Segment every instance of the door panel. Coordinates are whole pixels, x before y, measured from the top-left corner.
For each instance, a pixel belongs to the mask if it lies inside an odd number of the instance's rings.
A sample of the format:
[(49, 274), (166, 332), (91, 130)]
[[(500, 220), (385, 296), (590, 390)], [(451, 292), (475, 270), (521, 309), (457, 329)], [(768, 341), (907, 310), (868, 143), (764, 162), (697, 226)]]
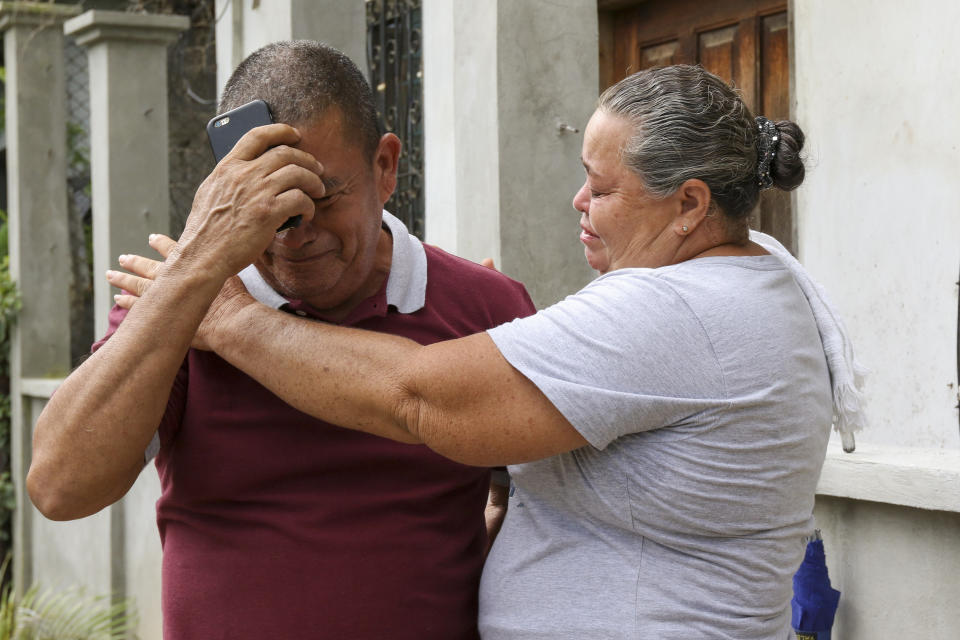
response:
[[(786, 11), (762, 17), (760, 39), (761, 48), (760, 57), (760, 74), (762, 107), (758, 112), (772, 120), (780, 120), (789, 119), (788, 27)], [(760, 230), (777, 238), (792, 250), (794, 245), (785, 243), (783, 238), (793, 238), (793, 230), (791, 200), (790, 194), (776, 189), (770, 189), (762, 192), (759, 205), (758, 226)]]
[(724, 78), (733, 78), (734, 72), (734, 61), (736, 46), (735, 41), (737, 37), (738, 25), (730, 26), (703, 32), (698, 34), (698, 61), (704, 68)]
[(675, 64), (679, 50), (679, 42), (675, 40), (660, 44), (642, 47), (640, 51), (640, 68), (647, 68), (657, 66), (666, 66)]
[(763, 102), (761, 112), (767, 117), (773, 120), (789, 119), (789, 75), (787, 13), (782, 12), (762, 18), (760, 63), (763, 88), (762, 95)]

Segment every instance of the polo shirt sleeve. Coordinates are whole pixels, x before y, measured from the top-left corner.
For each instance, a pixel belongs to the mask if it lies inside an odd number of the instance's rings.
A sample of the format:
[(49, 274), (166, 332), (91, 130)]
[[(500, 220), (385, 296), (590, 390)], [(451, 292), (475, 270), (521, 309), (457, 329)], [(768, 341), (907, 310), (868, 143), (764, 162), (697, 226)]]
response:
[(524, 285), (517, 281), (505, 277), (502, 287), (493, 301), (493, 308), (494, 322), (491, 326), (497, 326), (511, 321), (515, 319), (530, 316), (537, 311)]

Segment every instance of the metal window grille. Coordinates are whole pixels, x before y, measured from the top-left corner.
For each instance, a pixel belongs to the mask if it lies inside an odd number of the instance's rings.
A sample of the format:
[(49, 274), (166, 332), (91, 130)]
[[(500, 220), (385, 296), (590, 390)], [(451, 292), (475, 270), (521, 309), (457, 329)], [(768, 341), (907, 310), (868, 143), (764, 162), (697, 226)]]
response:
[(88, 60), (86, 51), (68, 36), (64, 45), (67, 124), (67, 183), (72, 284), (70, 298), (71, 320), (71, 361), (76, 364), (89, 353), (89, 348), (94, 339), (92, 255), (92, 229), (89, 126), (90, 108)]
[(411, 233), (422, 239), (424, 234), (422, 84), (422, 13), (420, 0), (366, 0), (367, 28), (367, 57), (369, 76), (377, 102), (378, 113), (387, 131), (395, 133), (403, 143), (399, 164), (397, 188), (386, 207), (406, 224)]
[(178, 5), (175, 12), (191, 17), (191, 26), (168, 48), (168, 130), (170, 214), (170, 231), (173, 237), (179, 237), (191, 209), (194, 196), (200, 184), (214, 169), (214, 161), (206, 136), (205, 125), (216, 113), (216, 64), (214, 3), (201, 0), (192, 0)]

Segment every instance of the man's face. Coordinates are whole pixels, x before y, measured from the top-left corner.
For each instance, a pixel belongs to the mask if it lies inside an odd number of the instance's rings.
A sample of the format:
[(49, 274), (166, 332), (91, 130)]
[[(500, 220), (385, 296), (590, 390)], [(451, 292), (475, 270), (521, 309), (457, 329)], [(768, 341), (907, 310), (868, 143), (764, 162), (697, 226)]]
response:
[(296, 125), (303, 138), (296, 147), (313, 155), (324, 167), (323, 179), (327, 194), (316, 202), (315, 216), (311, 221), (278, 234), (255, 265), (267, 282), (283, 296), (304, 300), (319, 309), (329, 309), (341, 304), (366, 287), (375, 276), (373, 268), (380, 234), (382, 206), (392, 191), (393, 176), (385, 176), (381, 162), (365, 158), (358, 141), (345, 134), (339, 108), (330, 108), (317, 120), (307, 125)]

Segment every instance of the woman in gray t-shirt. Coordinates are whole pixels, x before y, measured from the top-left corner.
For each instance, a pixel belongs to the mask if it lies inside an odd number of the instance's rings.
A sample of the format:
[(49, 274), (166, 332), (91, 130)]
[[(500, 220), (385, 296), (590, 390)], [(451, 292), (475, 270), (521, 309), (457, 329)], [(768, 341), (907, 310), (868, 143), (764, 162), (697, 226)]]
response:
[[(763, 188), (793, 189), (803, 181), (803, 133), (794, 123), (756, 118), (722, 80), (697, 67), (676, 66), (636, 73), (604, 92), (585, 131), (582, 155), (587, 180), (573, 199), (586, 259), (601, 275), (586, 288), (536, 315), (470, 337), (423, 347), (405, 339), (303, 321), (256, 304), (234, 278), (228, 281), (199, 332), (199, 345), (213, 350), (301, 410), (335, 424), (430, 447), (456, 461), (477, 465), (511, 465), (512, 489), (506, 521), (488, 559), (481, 586), (479, 628), (484, 639), (717, 638), (744, 640), (790, 637), (790, 578), (800, 561), (830, 427), (842, 357), (826, 357), (821, 339), (837, 329), (833, 315), (825, 313), (815, 285), (773, 239), (748, 233), (748, 218)], [(243, 238), (205, 235), (200, 223), (192, 244), (205, 243), (211, 255), (236, 251)], [(246, 221), (269, 233), (282, 218)], [(182, 270), (160, 271), (168, 287)]]

